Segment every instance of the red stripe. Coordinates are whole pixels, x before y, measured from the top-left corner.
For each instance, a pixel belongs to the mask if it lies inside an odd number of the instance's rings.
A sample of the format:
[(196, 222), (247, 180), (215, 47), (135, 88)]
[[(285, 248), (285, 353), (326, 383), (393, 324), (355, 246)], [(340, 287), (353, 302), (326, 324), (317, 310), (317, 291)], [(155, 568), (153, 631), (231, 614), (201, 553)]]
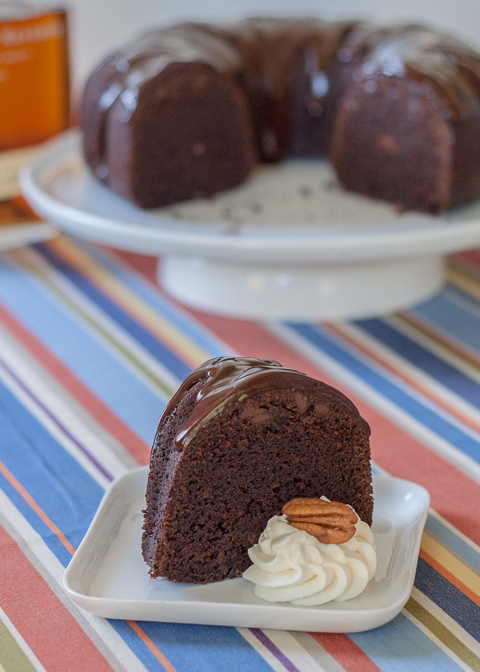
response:
[(319, 633), (310, 633), (313, 638), (348, 672), (381, 672), (381, 670), (350, 638), (343, 634)]
[[(480, 546), (480, 522), (476, 513), (480, 508), (480, 485), (429, 448), (411, 436), (346, 388), (329, 374), (311, 362), (257, 323), (214, 316), (180, 306), (224, 341), (240, 355), (274, 359), (286, 366), (297, 369), (341, 389), (354, 401), (363, 417), (368, 421), (372, 429), (371, 447), (372, 459), (392, 475), (419, 483), (430, 492), (433, 507), (437, 512), (468, 537)], [(151, 280), (155, 279), (157, 259), (121, 252), (121, 257)], [(180, 305), (172, 297), (166, 296), (173, 304)]]
[(143, 465), (148, 464), (150, 453), (150, 447), (134, 432), (97, 397), (49, 350), (22, 325), (5, 307), (0, 304), (0, 319), (10, 331), (33, 355), (60, 383), (62, 387), (70, 393), (102, 426), (108, 432), (118, 440), (139, 464)]
[(16, 543), (0, 525), (0, 553), (2, 560), (2, 568), (0, 574), (0, 602), (7, 616), (44, 667), (48, 670), (77, 671), (94, 670), (98, 672), (108, 671), (113, 669), (69, 612), (59, 600), (45, 581), (25, 557)]

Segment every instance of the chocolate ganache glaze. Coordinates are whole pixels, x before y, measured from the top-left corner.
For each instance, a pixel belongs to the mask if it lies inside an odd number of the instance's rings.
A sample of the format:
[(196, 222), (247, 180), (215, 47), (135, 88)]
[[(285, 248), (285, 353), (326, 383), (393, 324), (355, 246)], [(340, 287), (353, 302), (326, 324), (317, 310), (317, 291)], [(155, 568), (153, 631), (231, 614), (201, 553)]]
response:
[[(299, 371), (286, 368), (276, 361), (245, 357), (218, 357), (208, 360), (195, 370), (187, 377), (169, 402), (162, 416), (157, 431), (161, 429), (166, 420), (188, 392), (200, 381), (205, 379), (204, 383), (197, 393), (195, 408), (175, 438), (175, 449), (182, 450), (193, 437), (199, 425), (207, 419), (211, 418), (213, 413), (219, 413), (226, 403), (233, 397), (238, 400), (246, 396), (251, 396), (266, 390), (289, 390), (300, 393), (314, 389), (321, 393), (325, 400), (334, 403), (347, 412), (358, 417), (365, 426), (370, 431), (366, 422), (360, 415), (354, 404), (338, 390)], [(316, 416), (327, 415), (330, 411), (327, 404), (317, 404), (315, 408)]]

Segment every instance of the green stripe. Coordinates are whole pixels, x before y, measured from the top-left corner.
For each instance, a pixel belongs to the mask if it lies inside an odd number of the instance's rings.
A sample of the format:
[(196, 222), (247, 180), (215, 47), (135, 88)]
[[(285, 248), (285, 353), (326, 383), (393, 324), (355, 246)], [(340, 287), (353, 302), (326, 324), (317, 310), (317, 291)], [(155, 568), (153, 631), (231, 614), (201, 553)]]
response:
[(2, 621), (0, 619), (0, 671), (11, 672), (35, 672), (35, 668), (18, 643)]
[(164, 394), (167, 399), (171, 398), (175, 390), (166, 384), (162, 379), (157, 376), (145, 365), (140, 361), (126, 348), (98, 323), (84, 310), (71, 299), (69, 295), (64, 292), (28, 260), (21, 257), (20, 253), (10, 253), (10, 257), (14, 257), (21, 258), (21, 264), (24, 269), (28, 271), (47, 287), (49, 291), (65, 304), (82, 320), (89, 325), (90, 328), (98, 334), (144, 375), (151, 383)]
[(413, 598), (410, 598), (405, 607), (413, 616), (429, 630), (439, 640), (459, 658), (476, 672), (480, 672), (480, 659), (433, 615)]

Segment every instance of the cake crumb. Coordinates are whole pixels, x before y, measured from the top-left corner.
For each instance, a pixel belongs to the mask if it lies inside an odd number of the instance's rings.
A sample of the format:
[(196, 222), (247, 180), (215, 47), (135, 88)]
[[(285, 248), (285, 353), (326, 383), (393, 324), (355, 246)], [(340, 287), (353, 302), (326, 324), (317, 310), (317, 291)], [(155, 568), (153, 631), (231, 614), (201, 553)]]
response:
[(306, 198), (311, 196), (313, 192), (312, 191), (311, 187), (307, 186), (302, 186), (300, 189), (300, 193), (302, 197)]

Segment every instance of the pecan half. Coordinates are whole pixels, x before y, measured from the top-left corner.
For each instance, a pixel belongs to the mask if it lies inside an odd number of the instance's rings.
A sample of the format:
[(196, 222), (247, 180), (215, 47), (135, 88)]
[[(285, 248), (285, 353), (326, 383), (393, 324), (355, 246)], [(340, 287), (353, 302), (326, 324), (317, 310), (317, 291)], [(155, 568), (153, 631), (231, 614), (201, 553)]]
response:
[(358, 517), (354, 510), (349, 506), (339, 502), (331, 502), (316, 498), (297, 498), (290, 501), (282, 507), (282, 512), (289, 517), (289, 524), (298, 529), (304, 530), (315, 537), (321, 542), (327, 544), (333, 543), (338, 544), (346, 542), (355, 535), (355, 525), (358, 521)]

